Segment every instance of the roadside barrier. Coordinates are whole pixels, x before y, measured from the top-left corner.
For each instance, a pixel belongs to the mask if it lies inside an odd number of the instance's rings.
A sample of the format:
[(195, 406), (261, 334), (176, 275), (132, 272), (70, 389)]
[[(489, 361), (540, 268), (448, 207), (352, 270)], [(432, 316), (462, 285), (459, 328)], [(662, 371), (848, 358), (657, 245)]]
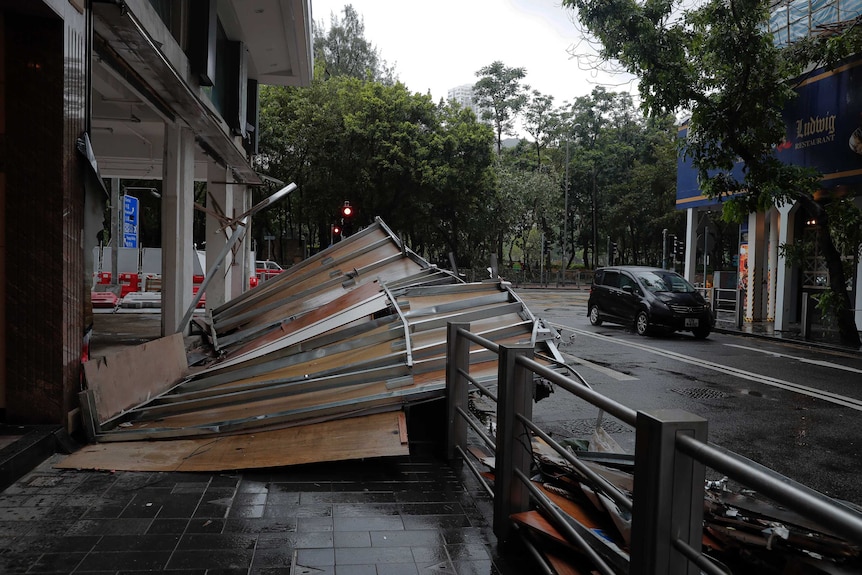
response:
[[(617, 575), (621, 569), (612, 565), (614, 557), (600, 553), (586, 539), (590, 534), (562, 516), (558, 507), (531, 481), (533, 458), (532, 443), (524, 437), (538, 437), (624, 511), (631, 512), (630, 553), (627, 560), (632, 575), (683, 574), (727, 574), (725, 569), (701, 552), (704, 533), (704, 489), (707, 466), (748, 487), (856, 544), (862, 546), (862, 513), (707, 441), (707, 420), (680, 410), (635, 411), (591, 389), (584, 380), (571, 378), (534, 359), (534, 345), (499, 345), (471, 332), (469, 323), (449, 323), (447, 341), (447, 424), (446, 454), (453, 463), (464, 462), (493, 499), (493, 530), (499, 541), (507, 542), (519, 531), (511, 517), (538, 507), (549, 517), (568, 542), (587, 556), (596, 570), (605, 575)], [(634, 486), (631, 498), (596, 473), (532, 422), (532, 409), (536, 375), (608, 413), (635, 430)], [(473, 345), (495, 353), (498, 359), (497, 391), (470, 376), (470, 352)], [(476, 392), (496, 403), (496, 432), (493, 438), (469, 411), (469, 391)], [(480, 471), (467, 440), (469, 427), (494, 456), (493, 488)], [(534, 545), (525, 539), (528, 549), (546, 573), (554, 572)]]

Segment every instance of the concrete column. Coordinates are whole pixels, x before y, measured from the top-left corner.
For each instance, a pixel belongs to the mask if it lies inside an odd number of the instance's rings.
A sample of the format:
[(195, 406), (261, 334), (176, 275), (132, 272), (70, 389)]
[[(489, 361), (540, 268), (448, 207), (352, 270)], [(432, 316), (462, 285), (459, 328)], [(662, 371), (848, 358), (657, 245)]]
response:
[[(854, 283), (855, 298), (853, 302), (853, 309), (855, 309), (855, 321), (858, 329), (862, 332), (862, 249), (860, 252), (856, 254), (856, 273)], [(856, 197), (854, 200), (855, 205), (861, 209), (862, 209), (862, 198)]]
[(111, 258), (110, 266), (111, 276), (110, 285), (116, 294), (119, 295), (119, 248), (122, 244), (121, 237), (122, 233), (120, 223), (120, 178), (111, 178), (110, 182), (111, 190)]
[(193, 247), (194, 159), (195, 145), (193, 132), (186, 128), (166, 123), (162, 201), (162, 335), (169, 335), (177, 332), (182, 319), (192, 300), (193, 264)]
[(696, 274), (697, 234), (697, 223), (698, 213), (695, 208), (690, 208), (686, 210), (686, 232), (684, 238), (685, 243), (684, 248), (684, 277), (688, 280), (693, 283)]
[[(232, 175), (229, 170), (213, 161), (209, 161), (207, 172), (207, 196), (206, 205), (211, 210), (220, 212), (231, 218), (239, 214), (234, 211), (234, 205)], [(232, 253), (228, 253), (223, 264), (211, 279), (206, 290), (206, 304), (208, 311), (218, 308), (231, 298), (232, 276), (234, 272)], [(224, 223), (213, 215), (207, 214), (206, 219), (206, 239), (207, 271), (215, 264), (217, 257), (227, 242), (233, 230), (229, 228), (220, 231)]]
[(855, 320), (858, 330), (862, 331), (862, 264), (858, 261), (862, 254), (857, 254), (857, 266), (854, 284), (855, 288), (855, 296), (854, 309), (856, 310), (855, 315)]
[(764, 299), (766, 270), (766, 263), (765, 215), (761, 212), (756, 212), (749, 215), (748, 238), (748, 275), (747, 298), (745, 314), (745, 322), (762, 321), (765, 315), (765, 303)]
[(766, 319), (769, 321), (774, 321), (776, 315), (777, 289), (777, 275), (779, 244), (779, 233), (781, 225), (779, 211), (773, 208), (768, 213), (768, 233), (767, 260), (768, 264), (767, 281), (767, 291), (768, 295), (767, 300)]
[[(794, 290), (792, 278), (793, 274), (784, 256), (778, 253), (775, 270), (776, 281), (774, 330), (779, 331), (786, 331), (792, 319), (794, 302), (793, 294)], [(794, 216), (795, 210), (793, 204), (784, 204), (778, 208), (778, 245), (783, 245), (794, 240)]]
[[(248, 289), (249, 276), (251, 252), (251, 218), (249, 218), (244, 236), (234, 252), (233, 268), (231, 273), (230, 298), (238, 297)], [(251, 200), (251, 191), (246, 185), (234, 184), (233, 189), (233, 209), (237, 215), (245, 213), (250, 208)]]

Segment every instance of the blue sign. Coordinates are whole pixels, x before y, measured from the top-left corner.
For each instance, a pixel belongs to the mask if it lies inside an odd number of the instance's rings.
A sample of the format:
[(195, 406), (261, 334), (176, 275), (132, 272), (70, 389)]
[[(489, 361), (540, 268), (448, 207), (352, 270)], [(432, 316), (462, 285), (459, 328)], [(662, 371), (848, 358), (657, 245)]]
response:
[[(795, 86), (797, 97), (788, 102), (783, 112), (786, 129), (785, 140), (775, 148), (775, 156), (786, 164), (806, 166), (818, 170), (822, 175), (821, 185), (826, 188), (842, 185), (858, 184), (862, 179), (862, 87), (862, 60), (855, 60), (833, 70), (823, 68), (814, 71), (798, 80)], [(717, 200), (706, 198), (702, 195), (691, 159), (681, 155), (678, 159), (677, 174), (677, 210), (717, 204)], [(743, 164), (738, 162), (730, 174), (740, 182), (743, 178)], [(687, 127), (683, 127), (678, 134), (684, 139), (687, 135)]]
[(139, 199), (135, 197), (124, 194), (123, 199), (123, 208), (122, 229), (123, 247), (130, 248), (138, 248)]

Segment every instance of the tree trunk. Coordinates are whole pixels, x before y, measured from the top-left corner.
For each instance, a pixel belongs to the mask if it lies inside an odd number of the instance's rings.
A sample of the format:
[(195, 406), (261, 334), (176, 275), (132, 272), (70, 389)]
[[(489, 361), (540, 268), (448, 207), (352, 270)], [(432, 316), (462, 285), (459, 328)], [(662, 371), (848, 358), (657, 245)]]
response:
[(847, 282), (840, 254), (833, 241), (830, 231), (830, 221), (825, 210), (811, 198), (804, 195), (801, 200), (805, 209), (811, 216), (815, 217), (820, 225), (818, 236), (819, 243), (826, 262), (829, 273), (829, 289), (836, 298), (837, 304), (832, 311), (835, 315), (838, 324), (840, 343), (858, 349), (862, 344), (856, 324), (849, 295), (846, 288)]

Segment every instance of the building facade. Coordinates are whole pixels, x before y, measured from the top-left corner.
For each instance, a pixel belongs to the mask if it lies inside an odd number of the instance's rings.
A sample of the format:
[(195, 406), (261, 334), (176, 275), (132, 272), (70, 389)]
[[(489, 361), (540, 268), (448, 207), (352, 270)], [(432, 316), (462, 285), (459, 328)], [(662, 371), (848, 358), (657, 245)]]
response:
[[(740, 226), (737, 263), (738, 283), (743, 292), (744, 322), (773, 322), (775, 331), (789, 331), (791, 325), (800, 323), (808, 296), (815, 296), (831, 285), (828, 269), (815, 239), (819, 223), (805, 214), (798, 203), (771, 207), (767, 212), (750, 213), (748, 220)], [(784, 141), (774, 152), (785, 163), (815, 168), (822, 176), (819, 198), (824, 201), (834, 198), (855, 197), (855, 203), (862, 208), (862, 67), (862, 58), (855, 58), (834, 69), (813, 70), (797, 83), (798, 96), (783, 110), (787, 133)], [(692, 280), (699, 271), (698, 253), (700, 245), (698, 223), (706, 211), (720, 211), (721, 207), (717, 202), (704, 197), (698, 187), (695, 169), (682, 157), (678, 165), (677, 208), (687, 211), (685, 275)], [(849, 255), (851, 267), (848, 287), (857, 325), (862, 327), (862, 267), (859, 253)], [(780, 247), (799, 240), (811, 246), (803, 264), (790, 264)], [(737, 165), (735, 177), (742, 179), (742, 165)]]
[[(207, 181), (207, 192), (223, 213), (207, 223), (208, 250), (220, 252), (227, 242), (224, 221), (247, 210), (251, 187), (263, 183), (253, 166), (257, 137), (257, 96), (259, 84), (307, 85), (312, 75), (310, 0), (0, 0), (0, 82), (3, 92), (0, 114), (3, 162), (0, 170), (0, 404), (6, 423), (74, 425), (81, 382), (82, 347), (91, 321), (91, 255), (109, 201), (117, 205), (124, 179), (160, 179), (162, 224), (162, 329), (165, 334), (177, 332), (192, 298), (193, 247), (191, 237), (194, 181)], [(214, 306), (244, 290), (244, 273), (231, 274), (249, 251), (245, 245), (227, 256), (226, 271), (206, 291)]]

